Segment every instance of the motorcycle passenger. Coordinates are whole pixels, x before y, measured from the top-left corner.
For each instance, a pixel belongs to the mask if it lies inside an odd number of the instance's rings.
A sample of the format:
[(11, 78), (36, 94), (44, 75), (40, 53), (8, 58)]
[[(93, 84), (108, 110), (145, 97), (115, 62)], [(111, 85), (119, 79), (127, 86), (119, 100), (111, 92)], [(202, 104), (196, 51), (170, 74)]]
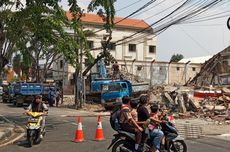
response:
[(138, 122), (138, 117), (137, 114), (138, 116), (137, 112), (138, 102), (133, 100), (130, 102), (131, 110), (131, 115), (136, 122)]
[[(137, 109), (138, 117), (138, 123), (143, 129), (143, 124), (145, 124), (147, 119), (149, 119), (150, 115), (148, 109), (147, 110), (147, 106), (149, 99), (149, 98), (147, 94), (142, 94), (140, 97), (140, 103)], [(144, 144), (147, 140), (148, 136), (144, 130), (142, 133), (142, 142), (140, 143)]]
[[(165, 121), (161, 121), (158, 116), (158, 107), (157, 105), (153, 105), (149, 108), (151, 109), (150, 118), (148, 119), (146, 125), (145, 123), (145, 127), (147, 127), (150, 131), (150, 139), (152, 139), (153, 145), (151, 148), (151, 151), (154, 152), (159, 152), (159, 150), (164, 150), (162, 149), (161, 148), (161, 142), (164, 135), (164, 134), (159, 128), (159, 124)], [(163, 149), (163, 146), (162, 147)]]
[[(43, 115), (42, 116), (42, 120), (41, 129), (44, 133), (45, 129), (45, 115), (49, 114), (48, 113), (48, 108), (45, 103), (42, 102), (42, 97), (41, 95), (37, 95), (36, 94), (35, 99), (27, 108), (26, 113), (31, 112), (31, 111), (34, 112), (42, 112), (45, 114)], [(41, 133), (41, 137), (42, 139), (42, 135)]]
[(141, 148), (139, 146), (141, 142), (142, 136), (142, 132), (143, 130), (136, 122), (132, 117), (131, 112), (130, 106), (131, 98), (129, 97), (124, 97), (122, 100), (122, 104), (123, 102), (121, 109), (120, 117), (121, 129), (124, 131), (131, 132), (129, 133), (134, 133), (135, 135), (135, 151), (141, 151)]

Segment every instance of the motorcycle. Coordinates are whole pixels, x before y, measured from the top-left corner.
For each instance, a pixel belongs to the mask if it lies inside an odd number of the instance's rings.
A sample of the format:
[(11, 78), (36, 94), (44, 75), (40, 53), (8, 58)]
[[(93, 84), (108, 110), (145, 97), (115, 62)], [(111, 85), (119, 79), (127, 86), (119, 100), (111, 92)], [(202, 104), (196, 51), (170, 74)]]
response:
[(35, 144), (39, 144), (40, 143), (42, 139), (42, 138), (40, 137), (45, 135), (45, 131), (43, 130), (42, 129), (42, 118), (43, 120), (42, 116), (46, 114), (42, 112), (27, 112), (27, 115), (29, 115), (28, 121), (26, 126), (27, 130), (27, 139), (29, 147), (32, 147), (34, 143)]
[[(166, 142), (164, 148), (169, 152), (187, 152), (187, 146), (183, 138), (179, 136), (175, 127), (172, 123), (168, 122), (166, 123), (164, 123), (160, 124), (162, 130), (164, 134)], [(117, 134), (114, 134), (114, 138), (108, 148), (108, 151), (112, 146), (112, 152), (130, 152), (134, 151), (135, 139), (135, 135), (131, 133), (119, 130)], [(148, 138), (146, 143), (143, 145), (142, 150), (144, 152), (151, 152), (152, 141), (153, 139)]]

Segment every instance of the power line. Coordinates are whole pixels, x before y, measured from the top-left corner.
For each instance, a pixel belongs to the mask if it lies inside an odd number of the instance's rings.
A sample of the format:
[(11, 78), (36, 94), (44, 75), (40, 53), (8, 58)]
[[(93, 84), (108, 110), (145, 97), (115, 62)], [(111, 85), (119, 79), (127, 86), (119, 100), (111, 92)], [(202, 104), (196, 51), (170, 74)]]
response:
[[(157, 35), (161, 33), (167, 29), (169, 27), (175, 24), (183, 23), (181, 22), (191, 18), (191, 16), (194, 17), (205, 11), (209, 8), (213, 7), (214, 6), (220, 2), (220, 0), (215, 0), (213, 1), (212, 1), (207, 4), (206, 3), (208, 2), (204, 1), (201, 1), (203, 2), (199, 4), (202, 5), (198, 7), (191, 11), (188, 11), (188, 13), (178, 17), (178, 19), (174, 19), (174, 20), (164, 24), (158, 27), (158, 30), (154, 31), (155, 33), (155, 35)], [(156, 22), (149, 25), (149, 27), (136, 32), (133, 34), (125, 38), (121, 39), (117, 41), (115, 42), (117, 42), (116, 46), (119, 45), (121, 45), (128, 42), (122, 42), (121, 41), (127, 40), (127, 39), (131, 38), (136, 35), (147, 30), (154, 25), (163, 21), (179, 10), (191, 1), (189, 0), (188, 0), (183, 3), (183, 4), (178, 7), (173, 11)], [(101, 48), (95, 48), (91, 50), (97, 50), (102, 48), (100, 47)], [(199, 3), (196, 3), (191, 6), (194, 6), (198, 4)], [(144, 35), (144, 38), (145, 37), (150, 34), (147, 33), (147, 35)], [(137, 38), (143, 38), (143, 36), (140, 37)], [(118, 42), (121, 42), (119, 44)], [(134, 39), (136, 39), (135, 37)], [(132, 38), (131, 40), (133, 40)]]
[[(217, 4), (215, 3), (219, 1), (217, 0), (214, 1), (202, 7), (197, 10), (195, 10), (192, 12), (176, 20), (166, 24), (166, 25), (161, 26), (163, 27), (159, 27), (159, 30), (155, 31), (156, 35), (158, 33), (162, 33), (162, 31), (164, 31), (169, 27), (175, 24), (181, 23), (180, 22), (180, 21), (185, 19), (191, 15), (192, 15), (198, 12), (203, 10), (204, 9), (209, 7), (215, 4)], [(183, 7), (181, 6), (186, 6), (184, 5), (190, 1), (187, 1), (185, 2), (180, 6), (172, 12), (161, 19), (156, 22), (158, 22), (169, 16), (181, 8)], [(122, 39), (119, 41), (123, 40), (122, 41), (128, 38), (132, 38), (131, 37), (131, 36), (127, 37), (123, 39)], [(123, 43), (119, 43), (116, 45), (120, 45), (126, 43), (128, 42), (121, 42)], [(140, 31), (137, 32), (133, 34), (132, 35), (132, 36), (137, 34), (138, 33), (140, 33)], [(133, 38), (135, 39), (139, 39), (144, 37), (142, 36), (143, 37)], [(155, 24), (157, 23), (154, 23), (150, 25), (150, 27), (154, 25)], [(146, 37), (146, 35), (143, 36)], [(142, 29), (141, 32), (143, 31)], [(144, 30), (146, 30), (145, 28)]]
[(118, 10), (115, 11), (118, 12), (128, 8), (142, 1), (143, 0), (138, 0), (134, 2), (130, 4), (129, 4)]
[[(130, 17), (139, 12), (143, 9), (147, 7), (152, 4), (152, 3), (156, 1), (157, 0), (151, 0), (145, 4), (141, 7), (127, 16), (124, 18), (114, 23), (114, 25), (115, 25), (121, 22)], [(92, 33), (95, 34), (99, 32), (104, 30), (106, 28), (103, 28), (98, 30), (94, 32)]]
[(187, 32), (180, 26), (178, 24), (178, 27), (191, 39), (194, 43), (195, 41), (195, 45), (196, 43), (198, 47), (199, 46), (202, 50), (204, 50), (210, 54), (211, 54), (213, 53), (209, 52), (207, 48), (206, 48), (196, 40)]

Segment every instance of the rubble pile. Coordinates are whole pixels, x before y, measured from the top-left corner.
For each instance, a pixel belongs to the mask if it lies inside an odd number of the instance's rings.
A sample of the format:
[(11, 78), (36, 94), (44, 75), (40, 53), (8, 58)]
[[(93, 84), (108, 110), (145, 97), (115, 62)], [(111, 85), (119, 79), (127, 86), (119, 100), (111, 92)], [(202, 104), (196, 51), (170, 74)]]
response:
[(214, 121), (230, 123), (230, 89), (226, 88), (221, 88), (221, 94), (218, 95), (220, 96), (210, 96), (206, 94), (205, 98), (200, 98), (196, 97), (194, 92), (197, 91), (192, 87), (186, 87), (182, 86), (182, 87), (159, 86), (150, 89), (149, 92), (150, 99), (150, 103), (156, 103), (162, 107), (167, 107), (167, 108), (171, 114), (172, 113), (177, 117), (181, 119), (190, 118), (194, 117), (197, 118), (203, 118), (207, 120), (212, 120)]

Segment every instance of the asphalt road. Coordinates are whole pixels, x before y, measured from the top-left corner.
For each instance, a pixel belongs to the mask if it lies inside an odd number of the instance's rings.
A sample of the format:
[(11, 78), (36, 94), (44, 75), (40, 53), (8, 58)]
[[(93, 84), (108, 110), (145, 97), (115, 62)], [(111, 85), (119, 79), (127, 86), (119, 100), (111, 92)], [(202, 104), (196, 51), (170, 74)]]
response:
[[(11, 145), (0, 148), (0, 152), (53, 152), (91, 152), (89, 151), (98, 152), (106, 152), (112, 138), (114, 133), (109, 124), (108, 117), (103, 117), (102, 121), (104, 133), (106, 140), (101, 142), (94, 141), (95, 133), (97, 125), (97, 117), (83, 117), (82, 120), (84, 134), (85, 138), (85, 142), (81, 143), (77, 143), (73, 142), (75, 135), (75, 131), (77, 127), (76, 117), (66, 117), (63, 115), (87, 115), (89, 112), (75, 111), (77, 110), (65, 109), (51, 108), (49, 114), (47, 118), (47, 133), (44, 139), (41, 144), (33, 146), (32, 148), (28, 148), (26, 143), (25, 138), (20, 139), (19, 141)], [(203, 138), (196, 140), (187, 140), (188, 150), (190, 152), (216, 152), (214, 151), (223, 152), (230, 152), (230, 146), (229, 141), (225, 141), (211, 138)], [(9, 119), (14, 121), (21, 125), (25, 125), (27, 117), (22, 114), (24, 110), (23, 108), (18, 108), (14, 107), (9, 104), (0, 103), (0, 113)]]

